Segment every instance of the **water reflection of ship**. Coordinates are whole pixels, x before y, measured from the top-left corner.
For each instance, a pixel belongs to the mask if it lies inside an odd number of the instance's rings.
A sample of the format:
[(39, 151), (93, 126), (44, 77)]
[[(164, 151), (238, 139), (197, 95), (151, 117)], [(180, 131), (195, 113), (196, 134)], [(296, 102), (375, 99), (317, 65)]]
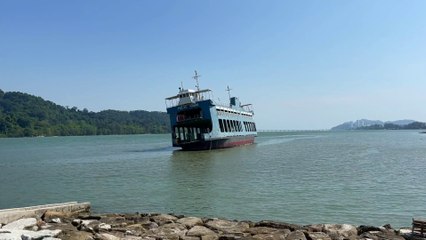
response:
[[(173, 209), (169, 209), (172, 210), (179, 209), (179, 213), (197, 216), (206, 216), (210, 214), (216, 214), (214, 210), (218, 208), (217, 203), (217, 196), (219, 193), (219, 189), (215, 186), (216, 176), (215, 163), (224, 157), (220, 152), (202, 151), (197, 152), (173, 151), (170, 157), (170, 167), (168, 175), (170, 179), (170, 188), (166, 195), (169, 200), (167, 202), (173, 203)], [(203, 162), (199, 160), (203, 158)]]
[(254, 113), (251, 108), (251, 104), (242, 105), (239, 101), (237, 97), (231, 97), (229, 87), (227, 88), (230, 102), (228, 106), (221, 105), (214, 102), (211, 97), (211, 89), (200, 89), (198, 81), (200, 77), (195, 70), (196, 90), (180, 87), (177, 95), (166, 98), (167, 112), (170, 118), (172, 135), (172, 142), (174, 147), (180, 147), (184, 150), (201, 150), (231, 147), (250, 144), (254, 143), (254, 139), (257, 135), (256, 126), (253, 119)]

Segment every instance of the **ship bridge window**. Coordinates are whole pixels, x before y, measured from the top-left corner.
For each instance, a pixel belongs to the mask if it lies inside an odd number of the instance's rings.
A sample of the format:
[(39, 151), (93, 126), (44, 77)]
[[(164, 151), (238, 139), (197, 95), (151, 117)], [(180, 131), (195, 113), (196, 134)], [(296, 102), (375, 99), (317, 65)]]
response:
[(195, 108), (197, 109), (193, 109), (179, 112), (177, 116), (177, 122), (179, 122), (196, 119), (201, 118), (202, 118), (202, 110), (199, 108)]

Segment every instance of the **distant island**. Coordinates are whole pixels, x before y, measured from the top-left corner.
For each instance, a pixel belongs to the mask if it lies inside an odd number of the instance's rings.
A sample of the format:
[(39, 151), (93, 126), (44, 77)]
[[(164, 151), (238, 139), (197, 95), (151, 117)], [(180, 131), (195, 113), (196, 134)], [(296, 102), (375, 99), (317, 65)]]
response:
[(346, 122), (332, 128), (330, 129), (335, 131), (342, 130), (399, 130), (420, 129), (426, 129), (426, 123), (413, 120), (407, 120), (387, 121), (385, 122), (377, 120), (360, 119), (360, 120)]
[(86, 109), (80, 110), (75, 107), (70, 108), (61, 106), (37, 96), (19, 92), (5, 92), (0, 89), (0, 137), (22, 137), (47, 136), (109, 135), (124, 134), (163, 133), (169, 132), (169, 120), (166, 112), (152, 112), (140, 110), (134, 111), (126, 111), (108, 110), (97, 112), (91, 112)]

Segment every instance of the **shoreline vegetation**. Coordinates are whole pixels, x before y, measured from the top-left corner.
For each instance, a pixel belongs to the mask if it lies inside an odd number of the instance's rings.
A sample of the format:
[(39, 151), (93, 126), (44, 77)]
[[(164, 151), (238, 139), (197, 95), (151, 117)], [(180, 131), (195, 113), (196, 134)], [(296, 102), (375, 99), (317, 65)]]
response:
[[(138, 110), (132, 111), (105, 110), (98, 112), (93, 112), (86, 109), (81, 110), (76, 107), (61, 106), (52, 102), (36, 96), (20, 92), (5, 92), (0, 89), (0, 138), (13, 137), (38, 137), (61, 136), (81, 136), (104, 135), (150, 134), (166, 133), (170, 133), (170, 125), (169, 118), (166, 112)], [(358, 130), (422, 130), (426, 129), (426, 123), (410, 120), (404, 120), (392, 122), (371, 121), (371, 120), (362, 119), (354, 122), (347, 122), (330, 129), (331, 131)], [(425, 130), (420, 133), (426, 133)]]
[(35, 239), (54, 240), (61, 239), (66, 240), (70, 239), (87, 240), (117, 240), (121, 239), (136, 240), (245, 240), (322, 240), (389, 239), (395, 240), (414, 239), (421, 239), (415, 232), (413, 235), (410, 228), (393, 229), (389, 224), (380, 227), (363, 225), (357, 226), (346, 224), (322, 224), (300, 225), (276, 221), (263, 220), (258, 222), (196, 217), (171, 214), (151, 213), (111, 214), (90, 214), (90, 212), (65, 212), (48, 210), (39, 216), (20, 219), (0, 226), (0, 239)]
[(76, 107), (64, 107), (43, 99), (43, 98), (20, 92), (3, 92), (0, 88), (0, 137), (26, 137), (49, 136), (68, 136), (101, 135), (136, 134), (157, 133), (168, 133), (170, 126), (167, 113), (154, 111), (152, 112), (140, 110), (132, 111), (128, 111), (106, 110), (98, 112), (91, 112), (86, 109), (80, 110)]

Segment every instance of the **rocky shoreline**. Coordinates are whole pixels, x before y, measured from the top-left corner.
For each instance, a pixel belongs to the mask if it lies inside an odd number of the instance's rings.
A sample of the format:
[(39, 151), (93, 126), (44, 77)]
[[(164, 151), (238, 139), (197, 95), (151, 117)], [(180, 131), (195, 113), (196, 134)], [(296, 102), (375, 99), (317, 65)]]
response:
[(273, 221), (261, 221), (257, 222), (195, 217), (171, 214), (136, 213), (130, 214), (95, 214), (75, 212), (46, 211), (41, 217), (25, 218), (0, 226), (0, 240), (32, 240), (39, 239), (48, 240), (67, 239), (86, 240), (116, 240), (120, 239), (135, 240), (237, 240), (340, 240), (371, 239), (375, 240), (384, 239), (400, 240), (409, 239), (426, 239), (421, 236), (411, 234), (411, 229), (393, 229), (389, 224), (381, 227), (371, 226), (355, 226), (347, 224), (325, 224), (299, 225)]

